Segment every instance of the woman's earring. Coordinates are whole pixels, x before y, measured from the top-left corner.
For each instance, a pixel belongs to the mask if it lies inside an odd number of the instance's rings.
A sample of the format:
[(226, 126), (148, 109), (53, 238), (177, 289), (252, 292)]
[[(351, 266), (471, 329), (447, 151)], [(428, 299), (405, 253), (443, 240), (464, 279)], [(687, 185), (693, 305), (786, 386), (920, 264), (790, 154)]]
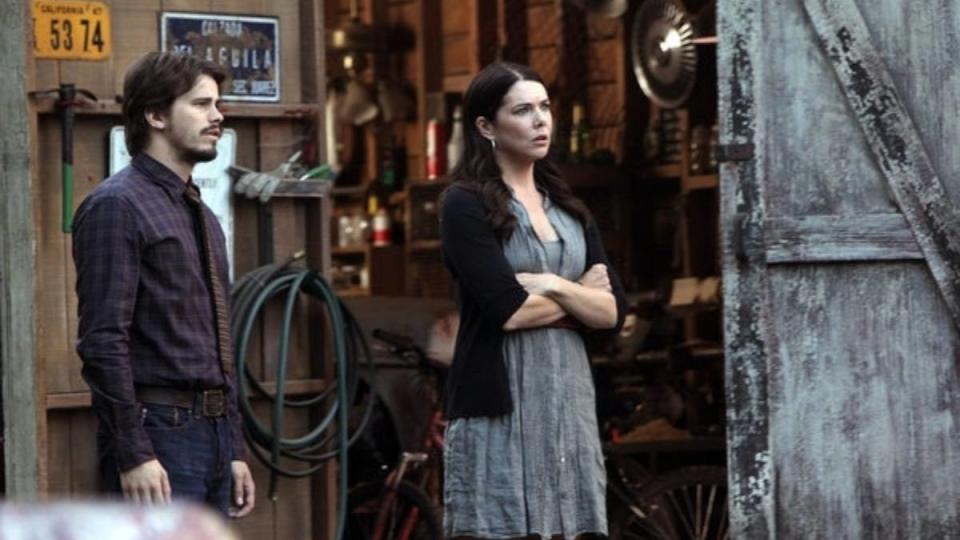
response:
[(489, 139), (493, 150), (496, 150), (496, 144), (495, 139), (491, 138)]

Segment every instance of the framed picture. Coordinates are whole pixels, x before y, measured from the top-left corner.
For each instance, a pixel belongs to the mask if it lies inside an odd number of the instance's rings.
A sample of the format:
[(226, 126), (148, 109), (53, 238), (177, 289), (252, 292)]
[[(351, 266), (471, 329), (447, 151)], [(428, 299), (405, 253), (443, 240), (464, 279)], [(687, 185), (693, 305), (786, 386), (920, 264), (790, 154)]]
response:
[(160, 23), (160, 50), (165, 51), (178, 51), (196, 55), (217, 63), (226, 69), (228, 76), (223, 86), (222, 98), (226, 100), (241, 101), (278, 102), (280, 98), (280, 66), (279, 23), (276, 17), (266, 17), (175, 12), (162, 12)]

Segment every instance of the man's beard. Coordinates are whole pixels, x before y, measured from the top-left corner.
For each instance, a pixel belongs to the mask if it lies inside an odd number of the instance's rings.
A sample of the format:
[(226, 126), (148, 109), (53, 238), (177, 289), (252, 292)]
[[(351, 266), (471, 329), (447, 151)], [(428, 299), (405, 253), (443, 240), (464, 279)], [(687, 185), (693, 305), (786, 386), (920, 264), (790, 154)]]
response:
[(181, 160), (187, 163), (193, 164), (212, 161), (217, 158), (217, 150), (215, 146), (208, 150), (202, 150), (194, 148), (180, 148), (180, 156)]

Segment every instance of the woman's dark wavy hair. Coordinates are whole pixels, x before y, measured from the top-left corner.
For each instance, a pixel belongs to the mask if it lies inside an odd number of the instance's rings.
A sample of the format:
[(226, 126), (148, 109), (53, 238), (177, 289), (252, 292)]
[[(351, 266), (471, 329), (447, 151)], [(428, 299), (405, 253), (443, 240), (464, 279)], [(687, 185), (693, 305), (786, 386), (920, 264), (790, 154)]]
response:
[(125, 129), (125, 140), (128, 152), (132, 156), (143, 151), (147, 143), (150, 127), (144, 115), (146, 111), (155, 111), (166, 112), (177, 98), (191, 90), (200, 75), (207, 75), (214, 79), (218, 86), (222, 84), (226, 76), (225, 70), (215, 63), (193, 55), (175, 52), (152, 52), (145, 55), (130, 68), (125, 76), (123, 93), (122, 116)]
[[(491, 142), (481, 135), (476, 125), (477, 118), (482, 116), (495, 124), (497, 110), (502, 104), (504, 96), (516, 82), (528, 80), (543, 83), (541, 77), (529, 67), (515, 63), (497, 62), (487, 66), (476, 75), (469, 86), (463, 100), (463, 125), (464, 147), (463, 153), (450, 175), (453, 182), (451, 187), (458, 186), (478, 194), (486, 209), (488, 219), (500, 240), (509, 239), (517, 224), (517, 220), (508, 207), (512, 194), (502, 179), (502, 171), (496, 162)], [(585, 226), (590, 222), (590, 214), (583, 202), (573, 196), (569, 186), (563, 181), (551, 153), (534, 163), (534, 179), (537, 186), (545, 190), (553, 203), (573, 215)]]

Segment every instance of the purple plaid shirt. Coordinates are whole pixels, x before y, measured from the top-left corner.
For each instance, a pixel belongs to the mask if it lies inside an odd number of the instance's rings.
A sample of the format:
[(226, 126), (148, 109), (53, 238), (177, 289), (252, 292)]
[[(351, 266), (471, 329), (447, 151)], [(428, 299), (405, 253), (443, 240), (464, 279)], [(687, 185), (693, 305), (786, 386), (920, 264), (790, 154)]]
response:
[[(142, 426), (141, 409), (135, 396), (134, 385), (160, 386), (191, 390), (227, 387), (234, 459), (243, 459), (244, 449), (233, 376), (224, 378), (218, 356), (212, 298), (205, 275), (199, 226), (184, 196), (185, 184), (176, 174), (144, 153), (135, 156), (130, 165), (101, 183), (79, 206), (74, 221), (73, 254), (76, 267), (79, 308), (78, 352), (83, 361), (82, 375), (93, 391), (93, 404), (102, 425), (110, 435), (121, 471), (126, 471), (155, 457), (151, 443)], [(220, 227), (211, 226), (212, 247), (224, 288), (229, 288), (224, 236)], [(212, 211), (203, 205), (209, 224), (218, 223)]]

